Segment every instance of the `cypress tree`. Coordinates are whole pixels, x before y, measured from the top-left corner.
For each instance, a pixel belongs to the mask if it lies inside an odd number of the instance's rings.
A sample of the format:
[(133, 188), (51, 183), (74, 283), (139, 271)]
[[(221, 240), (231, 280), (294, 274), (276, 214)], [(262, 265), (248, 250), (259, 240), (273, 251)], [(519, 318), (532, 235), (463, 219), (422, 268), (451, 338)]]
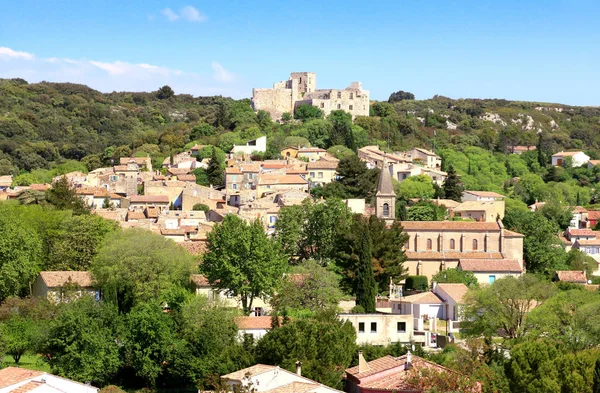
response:
[(359, 256), (357, 276), (356, 306), (362, 306), (366, 313), (376, 313), (376, 284), (373, 271), (371, 245), (371, 241), (367, 224), (363, 221), (360, 226), (362, 230), (360, 241)]
[(593, 390), (592, 388), (593, 393), (600, 393), (600, 359), (597, 359), (595, 365), (593, 377)]
[(210, 184), (215, 186), (219, 186), (224, 184), (224, 171), (221, 166), (221, 164), (217, 158), (216, 151), (215, 147), (212, 148), (212, 153), (210, 161), (206, 171), (207, 178)]
[(443, 185), (444, 194), (446, 198), (461, 202), (462, 194), (464, 186), (453, 166), (449, 166), (446, 179)]

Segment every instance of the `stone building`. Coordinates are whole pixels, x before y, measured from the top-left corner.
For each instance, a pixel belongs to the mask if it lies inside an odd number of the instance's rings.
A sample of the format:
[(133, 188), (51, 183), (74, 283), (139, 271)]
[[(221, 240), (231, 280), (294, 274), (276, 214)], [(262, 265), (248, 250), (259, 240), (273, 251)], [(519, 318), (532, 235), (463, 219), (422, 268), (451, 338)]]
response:
[(393, 186), (392, 177), (388, 168), (387, 161), (384, 160), (383, 169), (381, 169), (375, 200), (375, 211), (377, 218), (385, 220), (387, 224), (392, 224), (395, 219), (395, 207), (396, 195)]
[(313, 105), (321, 109), (326, 116), (334, 110), (343, 110), (355, 116), (369, 116), (369, 91), (363, 90), (361, 82), (352, 82), (346, 89), (316, 89), (316, 74), (312, 72), (297, 72), (291, 74), (289, 80), (274, 83), (273, 88), (253, 88), (252, 105), (255, 111), (262, 110), (268, 111), (274, 120), (280, 120), (284, 112), (293, 113), (296, 107), (303, 104)]

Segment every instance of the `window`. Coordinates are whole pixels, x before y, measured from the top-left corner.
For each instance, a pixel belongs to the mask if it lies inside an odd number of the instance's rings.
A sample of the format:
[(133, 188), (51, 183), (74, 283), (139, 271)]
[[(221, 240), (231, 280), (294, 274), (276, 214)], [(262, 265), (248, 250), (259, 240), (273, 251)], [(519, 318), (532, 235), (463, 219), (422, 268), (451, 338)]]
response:
[(385, 217), (389, 217), (389, 205), (388, 203), (384, 203), (383, 206), (383, 216)]
[(364, 333), (365, 331), (365, 323), (363, 322), (359, 322), (359, 333)]
[(454, 239), (450, 239), (450, 248), (451, 250), (455, 250), (455, 241)]
[(322, 179), (323, 177), (323, 172), (318, 172), (317, 174), (317, 178), (318, 178)]
[(350, 93), (349, 98), (349, 99), (353, 99), (353, 93)]
[(371, 333), (376, 333), (377, 331), (377, 323), (375, 322), (371, 322)]
[(353, 105), (349, 105), (349, 110), (353, 110)]
[(310, 178), (315, 178), (315, 172), (310, 172), (309, 175)]
[(488, 278), (488, 282), (489, 284), (493, 284), (494, 283), (496, 278), (495, 275), (490, 275)]
[(321, 108), (324, 108), (324, 104), (323, 101), (320, 105)]
[(254, 174), (253, 173), (249, 173), (248, 176), (249, 179), (254, 179)]
[(342, 98), (342, 96), (341, 92), (337, 92), (337, 98), (340, 99)]
[(238, 188), (238, 184), (232, 184), (232, 188), (233, 190), (237, 190)]
[(432, 241), (431, 239), (427, 239), (427, 250), (432, 250)]
[(338, 110), (341, 109), (341, 104), (337, 104), (337, 108)]
[(402, 333), (406, 332), (406, 322), (397, 322), (397, 331), (398, 333)]
[(277, 220), (277, 216), (270, 216), (270, 223), (275, 223)]
[(473, 239), (473, 249), (474, 251), (478, 250), (478, 243), (477, 239)]
[(237, 175), (233, 175), (232, 178), (232, 182), (236, 182), (237, 180)]
[(111, 176), (110, 177), (110, 181), (114, 182), (118, 181), (118, 177), (117, 175), (113, 175)]

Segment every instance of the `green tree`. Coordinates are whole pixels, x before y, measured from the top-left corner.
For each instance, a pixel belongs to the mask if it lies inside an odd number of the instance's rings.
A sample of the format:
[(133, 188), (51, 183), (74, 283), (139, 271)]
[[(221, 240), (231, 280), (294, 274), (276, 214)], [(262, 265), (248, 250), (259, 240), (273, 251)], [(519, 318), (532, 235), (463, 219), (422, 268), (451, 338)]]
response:
[(447, 218), (447, 212), (445, 208), (430, 201), (421, 201), (416, 204), (410, 207), (407, 211), (407, 215), (406, 219), (409, 221), (441, 221)]
[(370, 108), (374, 116), (385, 117), (390, 117), (394, 115), (396, 115), (396, 110), (394, 108), (394, 106), (389, 103), (383, 102), (377, 102), (373, 104), (372, 103), (371, 108)]
[(38, 325), (30, 318), (23, 317), (19, 315), (12, 315), (9, 319), (2, 324), (0, 324), (0, 331), (2, 334), (6, 352), (11, 355), (15, 363), (18, 364), (23, 354), (34, 349), (35, 340), (36, 340), (40, 332)]
[(432, 282), (443, 283), (461, 283), (471, 288), (475, 288), (479, 286), (478, 281), (473, 272), (460, 270), (454, 268), (450, 268), (436, 273), (431, 279)]
[(216, 149), (212, 149), (212, 155), (210, 161), (206, 170), (206, 174), (209, 184), (216, 186), (224, 185), (225, 175), (223, 167), (223, 162), (218, 160), (217, 156)]
[(369, 236), (369, 232), (365, 225), (361, 235), (360, 241), (359, 262), (358, 260), (359, 267), (357, 271), (356, 305), (361, 307), (368, 313), (374, 313), (376, 310), (376, 285), (373, 270), (371, 247), (371, 240)]
[(577, 249), (572, 248), (567, 254), (566, 263), (570, 268), (570, 270), (585, 271), (587, 276), (587, 277), (591, 277), (597, 269), (597, 263), (594, 258)]
[(97, 302), (91, 297), (82, 297), (77, 301), (67, 304), (56, 318), (49, 322), (45, 335), (41, 341), (40, 351), (46, 355), (45, 360), (50, 364), (53, 373), (72, 379), (82, 381), (90, 381), (95, 385), (103, 385), (114, 377), (122, 364), (119, 354), (119, 344), (116, 338), (120, 320), (116, 308), (107, 303)]
[(592, 388), (593, 393), (600, 393), (600, 358), (598, 358), (595, 363), (593, 378), (593, 390)]
[(453, 166), (450, 165), (448, 168), (446, 180), (444, 181), (443, 186), (444, 193), (447, 199), (451, 199), (461, 203), (462, 196), (462, 192), (464, 191), (464, 185), (460, 179)]
[(566, 207), (558, 203), (554, 202), (548, 202), (540, 209), (540, 213), (548, 220), (554, 223), (558, 227), (562, 230), (566, 229), (569, 225), (572, 218), (573, 217), (572, 208)]
[(339, 182), (343, 185), (349, 198), (365, 198), (370, 200), (373, 196), (375, 192), (379, 173), (379, 169), (367, 169), (366, 164), (355, 155), (351, 155), (341, 159), (338, 165), (337, 171), (340, 178)]
[(394, 179), (394, 186), (396, 193), (400, 198), (405, 199), (413, 198), (428, 199), (432, 198), (435, 192), (431, 178), (425, 175), (419, 175), (415, 176), (411, 176), (405, 179), (401, 182), (396, 182)]
[(333, 308), (337, 307), (338, 303), (341, 298), (342, 294), (339, 288), (338, 278), (336, 274), (313, 260), (308, 260), (297, 266), (292, 267), (291, 271), (285, 278), (280, 289), (271, 302), (272, 305), (276, 310), (281, 311), (288, 309), (306, 309), (314, 311)]
[(334, 388), (341, 388), (344, 370), (350, 366), (355, 350), (356, 333), (350, 322), (338, 320), (336, 315), (326, 314), (314, 319), (300, 319), (294, 320), (272, 330), (259, 341), (256, 348), (257, 361), (266, 364), (276, 364), (287, 370), (295, 371), (295, 365), (298, 360), (302, 363), (302, 374), (306, 377)]
[(87, 214), (90, 212), (90, 208), (81, 197), (77, 194), (73, 185), (69, 183), (66, 177), (63, 176), (57, 180), (51, 185), (53, 186), (46, 191), (46, 200), (52, 205), (61, 210), (72, 210), (75, 215)]
[(352, 129), (352, 115), (342, 110), (335, 110), (330, 113), (327, 119), (332, 123), (333, 127), (329, 140), (330, 145), (343, 145), (352, 150), (356, 150), (355, 142), (353, 138)]
[(302, 104), (297, 106), (294, 113), (294, 118), (299, 120), (306, 121), (314, 119), (322, 119), (324, 116), (324, 112), (317, 107), (309, 104)]
[(226, 215), (223, 221), (215, 226), (208, 236), (207, 249), (201, 269), (211, 283), (221, 290), (226, 291), (231, 295), (240, 297), (244, 313), (248, 316), (255, 298), (268, 296), (274, 293), (280, 282), (287, 265), (287, 260), (278, 243), (274, 240), (268, 238), (261, 223), (257, 220), (250, 224), (245, 223), (242, 219), (234, 215)]
[(192, 210), (197, 211), (202, 211), (206, 213), (206, 212), (210, 211), (210, 207), (208, 205), (200, 203), (198, 203), (193, 206)]
[(282, 115), (282, 121), (284, 122), (288, 122), (292, 120), (293, 118), (292, 114), (289, 112), (284, 112)]
[(506, 367), (506, 371), (510, 384), (511, 392), (517, 392), (532, 393), (561, 392), (558, 371), (553, 361), (558, 358), (560, 353), (556, 347), (549, 341), (527, 341), (521, 344), (516, 345), (511, 351), (511, 360)]
[(173, 97), (175, 93), (171, 87), (167, 85), (163, 85), (156, 93), (156, 95), (159, 100), (169, 99), (169, 98)]
[(117, 304), (121, 312), (130, 310), (133, 306), (141, 302), (150, 302), (161, 303), (174, 288), (186, 285), (189, 281), (189, 276), (194, 260), (185, 249), (174, 242), (161, 236), (142, 229), (128, 229), (121, 232), (115, 232), (107, 236), (99, 250), (91, 268), (92, 274), (103, 291), (106, 300)]
[(388, 102), (392, 103), (397, 102), (404, 100), (414, 100), (415, 98), (414, 94), (400, 90), (391, 94), (388, 100)]
[(373, 268), (375, 279), (379, 292), (385, 291), (388, 287), (390, 279), (397, 283), (403, 279), (406, 275), (408, 270), (404, 267), (403, 263), (407, 258), (404, 251), (404, 245), (408, 240), (408, 235), (404, 232), (400, 222), (395, 222), (391, 225), (387, 225), (385, 221), (379, 219), (375, 216), (371, 216), (368, 221), (369, 234), (372, 242), (372, 250)]

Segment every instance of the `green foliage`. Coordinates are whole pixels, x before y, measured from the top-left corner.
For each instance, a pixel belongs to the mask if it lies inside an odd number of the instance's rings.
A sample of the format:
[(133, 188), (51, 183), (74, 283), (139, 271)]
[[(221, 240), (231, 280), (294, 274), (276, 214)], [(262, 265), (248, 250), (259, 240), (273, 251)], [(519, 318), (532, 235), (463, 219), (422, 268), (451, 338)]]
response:
[(370, 109), (374, 116), (385, 117), (390, 117), (396, 114), (396, 112), (394, 108), (394, 106), (389, 103), (383, 102), (377, 102), (373, 104), (372, 104)]
[(428, 285), (428, 280), (426, 276), (408, 276), (407, 278), (406, 276), (405, 286), (406, 290), (410, 290), (425, 291), (429, 288)]
[(12, 356), (15, 364), (19, 364), (21, 357), (27, 352), (34, 349), (34, 344), (39, 334), (39, 327), (31, 318), (27, 318), (17, 315), (13, 315), (1, 325), (0, 323), (0, 331), (2, 334), (2, 339), (6, 353)]
[(210, 161), (206, 170), (206, 176), (209, 183), (214, 186), (219, 186), (224, 185), (225, 179), (225, 173), (223, 167), (223, 161), (219, 161), (216, 148), (212, 149), (212, 153)]
[(198, 203), (193, 206), (192, 210), (197, 211), (202, 211), (206, 213), (206, 212), (210, 211), (210, 207), (208, 205), (200, 203)]
[(414, 100), (415, 98), (414, 94), (400, 90), (391, 94), (388, 100), (388, 102), (392, 103), (397, 102), (404, 100)]
[(157, 98), (161, 100), (167, 99), (173, 97), (175, 93), (174, 92), (170, 86), (166, 85), (160, 88), (156, 93)]
[(314, 119), (322, 119), (324, 116), (324, 112), (317, 107), (309, 104), (301, 104), (295, 108), (294, 118), (299, 120), (306, 121)]
[(259, 341), (256, 348), (256, 360), (261, 363), (270, 364), (276, 364), (285, 369), (295, 371), (296, 360), (302, 362), (302, 373), (305, 377), (335, 388), (341, 388), (344, 370), (349, 367), (355, 352), (356, 332), (349, 321), (339, 321), (335, 315), (326, 315), (311, 319), (300, 319), (294, 320), (272, 330)]
[(567, 254), (566, 261), (566, 265), (568, 265), (570, 270), (585, 271), (587, 277), (592, 277), (592, 275), (597, 269), (598, 262), (596, 262), (594, 258), (577, 249), (573, 248)]
[(352, 115), (342, 110), (334, 110), (329, 115), (327, 119), (331, 122), (333, 127), (329, 137), (329, 146), (342, 145), (354, 151), (356, 150), (356, 146), (352, 131)]
[(364, 309), (366, 313), (372, 313), (376, 312), (376, 285), (373, 270), (371, 248), (371, 240), (369, 236), (369, 232), (365, 222), (360, 238), (358, 256), (359, 256), (356, 282), (356, 304)]
[(435, 192), (431, 178), (426, 175), (419, 175), (415, 176), (411, 176), (405, 179), (401, 182), (396, 182), (394, 179), (394, 186), (397, 196), (403, 199), (417, 198), (424, 199), (429, 199), (433, 198)]
[(444, 207), (430, 201), (421, 201), (416, 204), (410, 207), (407, 212), (406, 220), (411, 221), (441, 221), (445, 219), (447, 215), (447, 211)]
[(83, 199), (76, 194), (74, 186), (70, 184), (68, 180), (63, 176), (54, 182), (51, 187), (46, 192), (46, 201), (60, 210), (72, 210), (74, 215), (89, 214), (90, 209)]
[(548, 202), (540, 209), (540, 213), (548, 220), (553, 223), (562, 230), (567, 228), (573, 216), (571, 208), (563, 206), (561, 204), (554, 202)]
[(462, 197), (462, 193), (464, 190), (464, 186), (453, 166), (449, 165), (447, 173), (447, 177), (443, 184), (443, 189), (445, 197), (448, 199), (454, 200), (461, 203)]
[(268, 238), (259, 220), (248, 224), (235, 215), (226, 215), (223, 221), (214, 227), (208, 235), (207, 251), (203, 259), (201, 270), (216, 287), (240, 298), (245, 313), (247, 316), (252, 308), (253, 300), (258, 297), (262, 298), (273, 294), (280, 282), (287, 265), (287, 260), (277, 241)]
[(282, 115), (282, 121), (284, 122), (288, 122), (292, 120), (293, 118), (292, 114), (288, 112), (284, 112)]
[(330, 147), (327, 151), (327, 152), (335, 157), (340, 160), (354, 155), (354, 152), (350, 149), (342, 145), (337, 145)]
[(478, 281), (473, 272), (460, 270), (454, 268), (450, 268), (439, 272), (432, 276), (431, 281), (439, 283), (460, 283), (464, 284), (468, 287), (475, 288), (479, 286)]

